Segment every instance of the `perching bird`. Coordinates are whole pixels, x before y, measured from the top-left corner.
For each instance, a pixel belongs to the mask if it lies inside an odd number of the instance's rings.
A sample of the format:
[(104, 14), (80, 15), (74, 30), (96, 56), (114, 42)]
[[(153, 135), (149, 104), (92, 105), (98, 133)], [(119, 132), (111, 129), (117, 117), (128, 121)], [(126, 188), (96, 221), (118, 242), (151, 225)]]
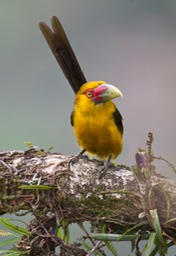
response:
[(122, 148), (122, 137), (123, 131), (122, 118), (114, 103), (111, 100), (118, 97), (122, 95), (121, 91), (114, 86), (107, 84), (103, 81), (93, 81), (84, 84), (77, 93), (75, 99), (74, 105), (74, 109), (71, 116), (71, 120), (78, 143), (84, 151), (97, 156), (101, 159), (107, 159), (105, 158), (113, 159), (117, 157), (121, 152)]
[(116, 158), (121, 153), (123, 141), (122, 140), (123, 130), (122, 117), (115, 105), (111, 100), (123, 95), (122, 94), (119, 89), (114, 86), (107, 84), (103, 81), (99, 81), (87, 82), (66, 35), (60, 22), (57, 17), (53, 16), (52, 19), (52, 25), (53, 31), (44, 23), (40, 21), (39, 26), (48, 44), (61, 68), (69, 82), (72, 88), (76, 94), (73, 111), (71, 115), (71, 124), (73, 125), (75, 134), (79, 145), (81, 146), (82, 150), (79, 154), (83, 154), (86, 151), (91, 154), (98, 156), (101, 159), (109, 159), (104, 169), (106, 172), (110, 160)]

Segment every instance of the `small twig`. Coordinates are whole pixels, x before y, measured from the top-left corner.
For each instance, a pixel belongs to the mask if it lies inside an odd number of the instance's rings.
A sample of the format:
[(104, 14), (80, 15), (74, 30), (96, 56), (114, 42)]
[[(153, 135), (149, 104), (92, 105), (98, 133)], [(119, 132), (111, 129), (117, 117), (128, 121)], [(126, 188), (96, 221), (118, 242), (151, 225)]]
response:
[(167, 164), (168, 164), (168, 165), (172, 170), (175, 174), (176, 172), (176, 167), (170, 162), (161, 156), (156, 157), (155, 155), (154, 158), (154, 159), (158, 160), (162, 160), (163, 161)]
[(94, 247), (96, 244), (92, 238), (91, 238), (89, 234), (85, 228), (82, 223), (80, 223), (78, 224), (80, 228), (84, 231), (87, 237), (88, 239), (89, 237), (89, 239), (93, 245)]
[(137, 256), (141, 256), (142, 255), (140, 251), (139, 244), (139, 243), (141, 239), (141, 235), (139, 234), (138, 234), (136, 239), (135, 240), (135, 249), (136, 247), (135, 255)]
[(102, 241), (98, 241), (88, 254), (86, 254), (86, 256), (90, 256), (97, 250), (100, 245)]
[(6, 163), (5, 161), (1, 160), (0, 159), (0, 163), (4, 166), (9, 170), (11, 174), (14, 173), (16, 175), (18, 172), (18, 170), (14, 167), (11, 165)]
[(20, 212), (15, 212), (15, 215), (18, 216), (24, 216), (32, 212), (30, 211), (32, 210), (26, 210), (28, 211), (24, 211), (21, 213), (22, 212), (18, 213)]
[[(45, 232), (44, 237), (50, 237), (58, 246), (62, 244), (63, 245), (67, 244), (66, 243), (58, 237), (56, 236), (51, 235), (49, 231), (47, 229), (43, 224), (35, 213), (33, 213), (33, 214), (38, 222), (38, 223), (40, 227)], [(40, 233), (39, 236), (42, 236)]]
[(153, 159), (152, 144), (154, 140), (153, 134), (154, 133), (150, 132), (148, 134), (148, 139), (146, 143), (148, 147), (147, 154), (148, 152), (148, 158), (149, 170), (151, 170), (151, 166), (152, 168), (151, 164), (153, 160)]
[(88, 239), (90, 240), (94, 247), (92, 249), (86, 256), (90, 256), (96, 249), (101, 253), (102, 253), (101, 249), (97, 247), (101, 244), (101, 241), (97, 242), (99, 243), (95, 243), (95, 241), (91, 238), (89, 234), (85, 228), (82, 223), (80, 223), (78, 224), (80, 228), (84, 231), (87, 236)]
[(171, 240), (173, 243), (174, 244), (176, 245), (176, 240), (165, 232), (163, 232), (163, 236), (164, 236)]

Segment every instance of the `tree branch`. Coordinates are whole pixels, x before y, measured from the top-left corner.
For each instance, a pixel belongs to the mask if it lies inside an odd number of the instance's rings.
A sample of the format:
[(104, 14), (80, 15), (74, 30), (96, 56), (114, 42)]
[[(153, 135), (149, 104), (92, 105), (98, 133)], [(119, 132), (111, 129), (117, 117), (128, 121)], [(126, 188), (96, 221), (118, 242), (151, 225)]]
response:
[[(103, 179), (99, 180), (99, 175), (104, 163), (98, 160), (89, 160), (86, 156), (81, 156), (77, 162), (69, 169), (68, 164), (70, 157), (56, 153), (47, 152), (33, 148), (25, 151), (16, 151), (0, 152), (0, 213), (17, 213), (22, 210), (33, 213), (35, 217), (35, 221), (31, 222), (27, 229), (40, 238), (41, 243), (43, 240), (43, 232), (52, 242), (52, 248), (59, 246), (64, 247), (65, 243), (54, 235), (55, 226), (62, 227), (62, 221), (69, 223), (75, 222), (80, 223), (87, 221), (98, 223), (105, 223), (107, 231), (113, 233), (122, 228), (132, 227), (145, 219), (148, 224), (142, 230), (152, 230), (152, 224), (150, 220), (150, 210), (157, 209), (162, 228), (166, 234), (171, 236), (176, 231), (173, 226), (173, 222), (166, 223), (169, 219), (176, 218), (176, 182), (165, 178), (155, 172), (148, 176), (141, 174), (136, 165), (131, 169), (139, 171), (133, 173), (130, 169), (122, 166), (111, 166)], [(80, 255), (85, 255), (81, 249)], [(36, 185), (40, 180), (40, 186)], [(75, 250), (71, 246), (70, 250)], [(45, 188), (43, 185), (50, 186)], [(26, 187), (23, 185), (31, 185)], [(75, 255), (79, 255), (78, 251)]]

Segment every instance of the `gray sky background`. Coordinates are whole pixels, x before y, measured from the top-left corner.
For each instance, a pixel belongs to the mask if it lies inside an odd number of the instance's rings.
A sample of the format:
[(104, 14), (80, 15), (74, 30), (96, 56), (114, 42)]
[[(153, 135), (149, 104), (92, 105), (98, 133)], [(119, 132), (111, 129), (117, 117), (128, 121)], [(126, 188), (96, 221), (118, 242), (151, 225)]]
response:
[[(14, 1), (6, 0), (0, 2), (0, 107), (1, 127), (0, 144), (2, 150), (25, 149), (24, 141), (30, 141), (35, 145), (45, 149), (53, 146), (55, 151), (67, 154), (76, 154), (79, 150), (70, 122), (70, 114), (72, 110), (74, 95), (66, 79), (62, 73), (43, 37), (38, 27), (40, 20), (50, 24), (50, 19), (54, 14), (60, 18), (86, 76), (87, 80), (102, 80), (115, 85), (123, 92), (124, 97), (114, 100), (124, 119), (125, 132), (123, 152), (116, 162), (130, 165), (135, 163), (134, 155), (139, 147), (145, 147), (147, 133), (152, 130), (155, 139), (153, 145), (155, 155), (161, 155), (175, 164), (176, 144), (175, 140), (176, 122), (175, 118), (176, 108), (176, 7), (176, 1), (148, 0), (88, 0), (46, 0)], [(162, 162), (156, 162), (159, 169), (164, 173), (170, 169)]]
[[(41, 148), (47, 149), (52, 145), (55, 151), (67, 154), (74, 154), (79, 151), (70, 121), (70, 115), (73, 105), (74, 95), (67, 81), (57, 64), (38, 27), (39, 21), (44, 21), (49, 24), (53, 15), (58, 16), (62, 23), (88, 80), (102, 80), (115, 85), (123, 92), (124, 98), (118, 98), (115, 102), (123, 116), (125, 129), (123, 154), (116, 160), (120, 164), (131, 165), (135, 163), (135, 153), (139, 147), (145, 147), (147, 133), (152, 130), (155, 139), (153, 145), (154, 155), (161, 155), (175, 164), (176, 146), (175, 136), (176, 126), (176, 12), (176, 0), (65, 0), (14, 0), (0, 0), (0, 118), (1, 122), (0, 129), (0, 150), (25, 149), (24, 141), (30, 141)], [(156, 162), (158, 170), (163, 174), (174, 179), (174, 175), (170, 173), (166, 164), (162, 162)], [(130, 248), (121, 243), (124, 256), (130, 253)]]

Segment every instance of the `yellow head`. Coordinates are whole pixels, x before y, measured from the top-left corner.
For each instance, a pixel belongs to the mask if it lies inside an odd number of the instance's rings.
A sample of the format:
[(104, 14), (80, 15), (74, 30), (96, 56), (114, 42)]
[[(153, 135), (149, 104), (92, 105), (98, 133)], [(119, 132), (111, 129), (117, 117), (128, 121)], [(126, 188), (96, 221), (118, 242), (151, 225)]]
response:
[(103, 81), (92, 81), (82, 85), (80, 89), (77, 93), (76, 95), (76, 99), (80, 98), (80, 95), (85, 101), (88, 100), (94, 102), (95, 105), (108, 101), (121, 96), (122, 98), (123, 96), (121, 92), (118, 88)]

